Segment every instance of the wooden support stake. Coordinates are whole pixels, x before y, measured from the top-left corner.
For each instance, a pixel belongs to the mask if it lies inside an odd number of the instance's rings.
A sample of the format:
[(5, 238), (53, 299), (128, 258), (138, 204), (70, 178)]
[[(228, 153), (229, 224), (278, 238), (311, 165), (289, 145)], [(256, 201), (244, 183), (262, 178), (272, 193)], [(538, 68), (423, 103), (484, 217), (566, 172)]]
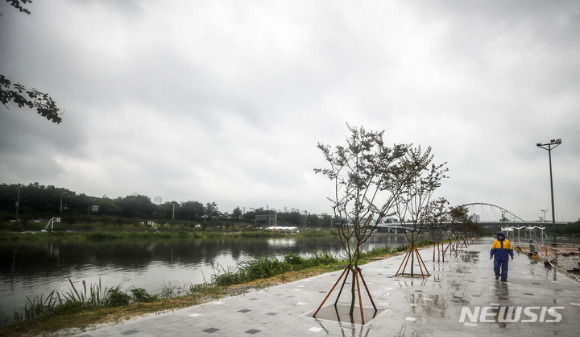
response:
[[(420, 270), (423, 278), (425, 277), (423, 271), (421, 264), (420, 255), (419, 257), (418, 251), (415, 245), (413, 244), (414, 249), (414, 253), (416, 254), (418, 258), (417, 259)], [(414, 276), (412, 275), (411, 275), (412, 277)]]
[(351, 266), (346, 267), (348, 268), (346, 275), (344, 279), (341, 287), (335, 302), (334, 305), (336, 306), (338, 303), (339, 299), (341, 295), (345, 284), (348, 278), (349, 273), (352, 271), (351, 268), (352, 270)]
[(316, 317), (316, 315), (319, 311), (330, 295), (333, 291), (340, 280), (343, 276), (346, 271), (349, 270), (350, 270), (349, 266), (345, 267), (345, 268), (340, 276), (322, 302), (316, 311), (313, 315), (313, 317)]
[[(405, 255), (404, 259), (402, 260), (401, 264), (398, 269), (395, 275), (396, 277), (399, 273), (399, 270), (402, 268), (400, 267), (404, 265), (402, 264), (407, 260), (409, 252), (410, 252), (410, 248)], [(405, 264), (405, 268), (403, 268), (403, 272), (406, 267), (406, 262)]]
[(425, 267), (425, 271), (427, 274), (427, 276), (431, 276), (430, 275), (425, 264), (416, 247), (415, 246), (415, 250), (418, 257), (419, 263), (419, 265), (420, 267), (422, 263), (423, 265), (424, 269)]
[(362, 269), (361, 269), (357, 267), (357, 269), (359, 273), (364, 286), (367, 292), (367, 293), (375, 311), (377, 311), (377, 308), (375, 304), (371, 294), (366, 283), (362, 273)]
[(435, 242), (433, 246), (433, 262), (435, 262), (435, 247), (437, 246), (437, 242)]
[[(344, 275), (344, 279), (340, 290), (334, 305), (338, 316), (337, 304), (347, 279), (350, 272), (352, 272), (356, 280), (356, 284), (358, 293), (358, 298), (361, 315), (362, 324), (365, 324), (364, 312), (360, 284), (361, 279), (366, 291), (368, 296), (371, 302), (376, 313), (378, 309), (375, 304), (362, 273), (362, 270), (358, 267), (354, 268), (351, 266), (347, 266), (343, 271), (331, 289), (313, 315), (315, 317), (336, 287)], [(360, 281), (359, 278), (359, 273), (360, 275)]]
[(364, 315), (363, 310), (363, 305), (361, 296), (359, 279), (358, 275), (357, 270), (354, 270), (353, 272), (355, 276), (357, 285), (358, 296), (359, 300), (359, 304), (361, 315), (362, 325), (366, 324), (365, 323)]
[[(395, 276), (400, 275), (404, 275), (405, 270), (408, 263), (410, 259), (414, 260), (415, 255), (417, 256), (417, 260), (423, 279), (426, 273), (428, 277), (430, 274), (427, 267), (419, 253), (417, 247), (413, 244), (411, 244), (410, 248), (402, 261), (397, 272)], [(412, 271), (414, 262), (412, 262), (411, 269)], [(411, 271), (411, 277), (415, 276)], [(400, 270), (402, 266), (402, 271)]]

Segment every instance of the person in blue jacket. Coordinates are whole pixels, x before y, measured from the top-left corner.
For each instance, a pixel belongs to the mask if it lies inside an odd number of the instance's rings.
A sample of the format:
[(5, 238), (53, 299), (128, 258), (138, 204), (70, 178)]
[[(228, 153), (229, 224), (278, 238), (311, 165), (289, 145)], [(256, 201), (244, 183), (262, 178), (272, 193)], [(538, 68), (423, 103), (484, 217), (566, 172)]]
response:
[[(514, 256), (513, 252), (513, 248), (510, 242), (505, 238), (505, 234), (502, 232), (497, 233), (497, 239), (493, 243), (492, 248), (490, 252), (490, 259), (494, 258), (494, 265), (495, 279), (497, 280), (501, 277), (501, 281), (507, 282), (508, 266), (509, 256), (511, 256), (512, 260)], [(501, 274), (499, 273), (501, 268)]]

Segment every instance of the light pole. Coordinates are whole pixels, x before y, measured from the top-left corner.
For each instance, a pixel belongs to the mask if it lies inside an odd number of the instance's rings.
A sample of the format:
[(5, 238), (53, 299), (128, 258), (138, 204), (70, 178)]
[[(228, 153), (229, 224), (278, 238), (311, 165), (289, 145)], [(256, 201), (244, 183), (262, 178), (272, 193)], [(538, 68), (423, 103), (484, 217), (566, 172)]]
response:
[(547, 210), (542, 209), (541, 212), (543, 212), (542, 222), (545, 222), (546, 220), (546, 212), (549, 210), (545, 209)]
[(556, 246), (556, 231), (555, 220), (554, 203), (553, 180), (552, 175), (551, 152), (551, 150), (558, 146), (562, 143), (561, 139), (553, 139), (548, 143), (543, 144), (541, 143), (537, 143), (537, 147), (539, 147), (548, 151), (549, 155), (550, 182), (551, 188), (551, 201), (552, 213), (553, 235), (553, 245)]
[(16, 225), (18, 225), (18, 220), (19, 222), (18, 215), (19, 217), (20, 199), (20, 184), (18, 184), (17, 191), (17, 200), (15, 206), (16, 206), (16, 210), (15, 217)]

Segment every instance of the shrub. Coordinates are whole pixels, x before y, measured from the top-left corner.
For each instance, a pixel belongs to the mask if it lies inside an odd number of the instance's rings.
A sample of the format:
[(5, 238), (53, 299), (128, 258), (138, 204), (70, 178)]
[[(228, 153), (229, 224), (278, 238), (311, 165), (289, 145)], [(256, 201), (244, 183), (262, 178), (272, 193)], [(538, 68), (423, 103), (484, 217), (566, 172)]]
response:
[(123, 292), (117, 287), (113, 288), (111, 288), (108, 292), (106, 302), (106, 306), (112, 307), (119, 306), (129, 305), (129, 304), (131, 300), (131, 296)]
[(397, 246), (394, 250), (395, 252), (399, 252), (407, 250), (410, 247), (407, 245), (401, 245)]
[(364, 258), (373, 257), (392, 253), (395, 249), (392, 249), (387, 246), (382, 246), (384, 247), (376, 247), (370, 250), (361, 253), (361, 257)]
[(220, 272), (216, 266), (214, 266), (214, 273), (212, 276), (212, 283), (218, 286), (227, 286), (242, 283), (248, 280), (244, 272), (236, 269), (237, 268), (228, 267), (227, 269), (223, 268)]
[(299, 268), (303, 267), (306, 263), (306, 260), (298, 254), (292, 252), (287, 254), (286, 254), (284, 258), (284, 262), (289, 265), (290, 265), (295, 268)]
[(250, 260), (241, 263), (241, 270), (245, 273), (248, 280), (252, 280), (271, 277), (285, 272), (289, 270), (288, 265), (274, 257), (263, 256), (263, 257), (254, 258)]
[(212, 284), (207, 284), (209, 283), (205, 282), (201, 284), (191, 284), (189, 289), (189, 293), (193, 295), (198, 294), (204, 293), (213, 288), (214, 288)]
[(309, 258), (309, 266), (326, 265), (331, 264), (339, 262), (339, 260), (335, 256), (331, 254), (327, 251), (322, 251), (324, 252), (316, 252), (313, 256)]
[(135, 288), (130, 290), (133, 296), (132, 295), (134, 303), (135, 302), (152, 302), (156, 300), (157, 300), (157, 296), (151, 295), (143, 288)]
[(105, 233), (95, 232), (97, 233), (92, 233), (87, 235), (87, 239), (89, 240), (96, 241), (104, 241), (114, 239), (118, 239), (118, 236), (114, 235), (110, 233)]
[(431, 239), (424, 239), (422, 240), (417, 242), (416, 245), (417, 246), (419, 247), (431, 245), (435, 242)]

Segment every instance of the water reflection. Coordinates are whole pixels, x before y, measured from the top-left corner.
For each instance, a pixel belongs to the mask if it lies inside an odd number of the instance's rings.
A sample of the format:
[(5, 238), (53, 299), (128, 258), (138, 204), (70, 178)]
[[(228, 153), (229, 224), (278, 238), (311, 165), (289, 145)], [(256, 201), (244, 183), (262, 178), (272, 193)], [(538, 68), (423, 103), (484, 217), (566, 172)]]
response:
[[(336, 324), (331, 324), (331, 329), (327, 329), (325, 325), (329, 321), (334, 322), (338, 322), (342, 336), (359, 337), (368, 336), (370, 328), (365, 329), (369, 324), (373, 320), (386, 311), (385, 309), (376, 310), (373, 308), (363, 306), (363, 310), (366, 323), (364, 326), (362, 323), (359, 308), (355, 308), (354, 316), (350, 316), (350, 306), (345, 304), (339, 304), (336, 306), (331, 304), (324, 307), (319, 311), (315, 319), (321, 328), (325, 331), (326, 335), (331, 335), (330, 331), (336, 329)], [(332, 335), (336, 334), (333, 331)]]
[(282, 239), (276, 238), (272, 238), (267, 240), (268, 246), (271, 247), (295, 247), (297, 244), (297, 240), (294, 238)]
[[(131, 241), (77, 242), (65, 241), (53, 243), (47, 242), (2, 242), (0, 249), (0, 311), (12, 317), (13, 310), (22, 308), (25, 298), (48, 293), (53, 290), (68, 290), (69, 286), (67, 276), (74, 282), (98, 283), (100, 278), (103, 284), (110, 287), (124, 282), (125, 288), (132, 286), (145, 289), (151, 292), (159, 292), (163, 284), (178, 284), (186, 286), (212, 280), (211, 276), (214, 272), (213, 266), (218, 265), (225, 268), (234, 267), (241, 261), (252, 256), (271, 254), (281, 257), (292, 251), (306, 257), (322, 250), (338, 255), (342, 250), (339, 240), (335, 238), (263, 238), (225, 239), (222, 238), (192, 241)], [(366, 249), (387, 245), (392, 247), (406, 243), (403, 237), (389, 236), (372, 236), (366, 244)]]
[(423, 286), (426, 284), (428, 279), (426, 278), (422, 278), (420, 279), (403, 279), (397, 280), (397, 284), (398, 284), (400, 288), (409, 287), (413, 287), (415, 284)]

